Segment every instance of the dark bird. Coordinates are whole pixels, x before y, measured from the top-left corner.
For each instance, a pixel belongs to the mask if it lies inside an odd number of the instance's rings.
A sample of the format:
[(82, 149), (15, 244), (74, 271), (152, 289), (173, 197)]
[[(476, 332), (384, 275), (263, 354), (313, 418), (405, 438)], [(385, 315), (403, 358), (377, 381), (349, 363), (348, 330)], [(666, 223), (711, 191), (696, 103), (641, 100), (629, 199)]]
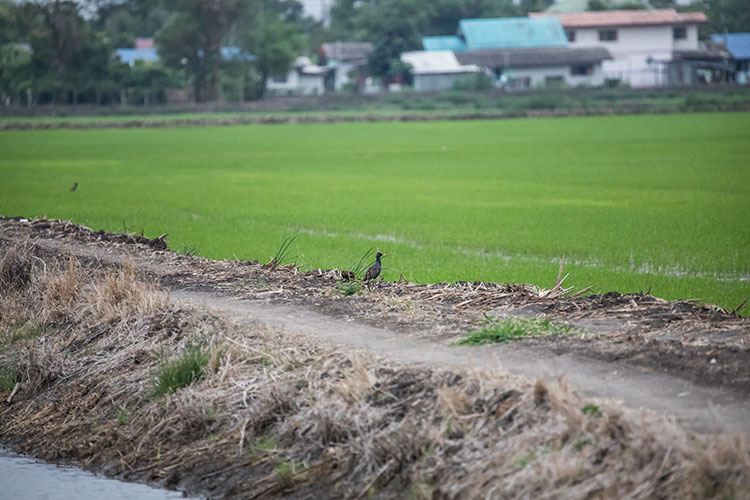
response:
[(364, 276), (364, 282), (367, 283), (368, 281), (376, 279), (380, 275), (382, 268), (381, 257), (387, 255), (378, 251), (376, 255), (376, 259), (375, 263), (370, 266), (367, 270)]
[(74, 182), (74, 184), (72, 188), (70, 190), (71, 192), (75, 192), (77, 188), (78, 184), (77, 182)]

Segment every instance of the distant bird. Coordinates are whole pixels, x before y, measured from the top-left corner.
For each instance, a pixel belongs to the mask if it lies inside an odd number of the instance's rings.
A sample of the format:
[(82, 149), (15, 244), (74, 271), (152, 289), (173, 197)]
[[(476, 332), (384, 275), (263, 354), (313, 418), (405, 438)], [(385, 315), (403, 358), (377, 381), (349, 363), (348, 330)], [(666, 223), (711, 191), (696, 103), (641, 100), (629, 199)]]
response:
[(378, 251), (376, 255), (376, 262), (369, 267), (366, 272), (363, 279), (366, 284), (368, 281), (376, 279), (380, 275), (382, 268), (381, 257), (387, 255)]
[(74, 182), (74, 184), (72, 188), (70, 190), (71, 192), (75, 192), (78, 186), (78, 183), (76, 182)]

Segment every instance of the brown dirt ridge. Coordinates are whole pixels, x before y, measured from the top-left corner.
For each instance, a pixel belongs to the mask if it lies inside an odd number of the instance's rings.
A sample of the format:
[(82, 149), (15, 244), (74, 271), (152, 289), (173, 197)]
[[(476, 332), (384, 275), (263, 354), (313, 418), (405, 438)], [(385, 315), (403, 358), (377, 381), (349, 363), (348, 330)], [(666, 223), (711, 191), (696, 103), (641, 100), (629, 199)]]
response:
[[(747, 433), (696, 434), (669, 415), (627, 408), (612, 400), (587, 398), (561, 380), (536, 380), (485, 367), (406, 364), (242, 319), (249, 306), (273, 315), (285, 308), (309, 319), (304, 310), (376, 332), (392, 332), (393, 341), (441, 348), (475, 328), (484, 315), (535, 315), (586, 328), (585, 334), (523, 341), (516, 353), (545, 356), (576, 351), (621, 370), (668, 371), (673, 376), (747, 404), (748, 320), (718, 308), (686, 302), (669, 302), (644, 294), (568, 297), (560, 285), (551, 290), (521, 284), (469, 283), (423, 285), (380, 282), (364, 293), (345, 297), (339, 292), (340, 270), (301, 272), (295, 266), (273, 267), (255, 262), (217, 261), (172, 253), (161, 238), (98, 232), (65, 221), (0, 219), (0, 393), (0, 442), (48, 460), (64, 461), (132, 480), (145, 480), (213, 498), (404, 498), (750, 498), (750, 441)], [(198, 348), (206, 357), (192, 384), (161, 396), (154, 393), (159, 373)], [(236, 311), (236, 317), (192, 307), (181, 295)]]

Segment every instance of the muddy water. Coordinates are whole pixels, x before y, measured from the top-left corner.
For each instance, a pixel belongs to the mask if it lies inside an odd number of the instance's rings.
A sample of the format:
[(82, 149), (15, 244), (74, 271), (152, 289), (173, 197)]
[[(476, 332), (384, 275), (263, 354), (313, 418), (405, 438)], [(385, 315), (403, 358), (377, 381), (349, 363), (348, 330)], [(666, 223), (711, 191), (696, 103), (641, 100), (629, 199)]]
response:
[(120, 500), (169, 500), (183, 498), (182, 493), (154, 488), (143, 484), (126, 482), (97, 476), (77, 468), (43, 463), (30, 458), (17, 455), (0, 446), (0, 500), (55, 500), (76, 499), (84, 500), (91, 499)]

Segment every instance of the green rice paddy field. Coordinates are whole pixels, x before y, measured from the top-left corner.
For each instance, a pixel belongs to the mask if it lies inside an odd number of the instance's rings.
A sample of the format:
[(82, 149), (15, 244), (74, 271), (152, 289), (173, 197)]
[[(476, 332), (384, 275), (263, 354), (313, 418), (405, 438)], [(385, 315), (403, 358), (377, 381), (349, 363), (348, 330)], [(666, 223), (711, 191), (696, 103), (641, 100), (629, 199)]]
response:
[(566, 257), (567, 284), (581, 288), (593, 284), (595, 291), (637, 292), (652, 287), (652, 294), (667, 298), (694, 298), (732, 308), (750, 295), (750, 113), (717, 113), (459, 122), (392, 123), (356, 123), (136, 129), (0, 131), (0, 215), (71, 219), (95, 229), (141, 232), (153, 237), (168, 231), (171, 248), (214, 258), (270, 260), (287, 235), (299, 233), (291, 251), (304, 269), (351, 266), (371, 246), (387, 252), (385, 279), (404, 277), (419, 282), (482, 280), (532, 283), (549, 288), (554, 284), (560, 259)]

